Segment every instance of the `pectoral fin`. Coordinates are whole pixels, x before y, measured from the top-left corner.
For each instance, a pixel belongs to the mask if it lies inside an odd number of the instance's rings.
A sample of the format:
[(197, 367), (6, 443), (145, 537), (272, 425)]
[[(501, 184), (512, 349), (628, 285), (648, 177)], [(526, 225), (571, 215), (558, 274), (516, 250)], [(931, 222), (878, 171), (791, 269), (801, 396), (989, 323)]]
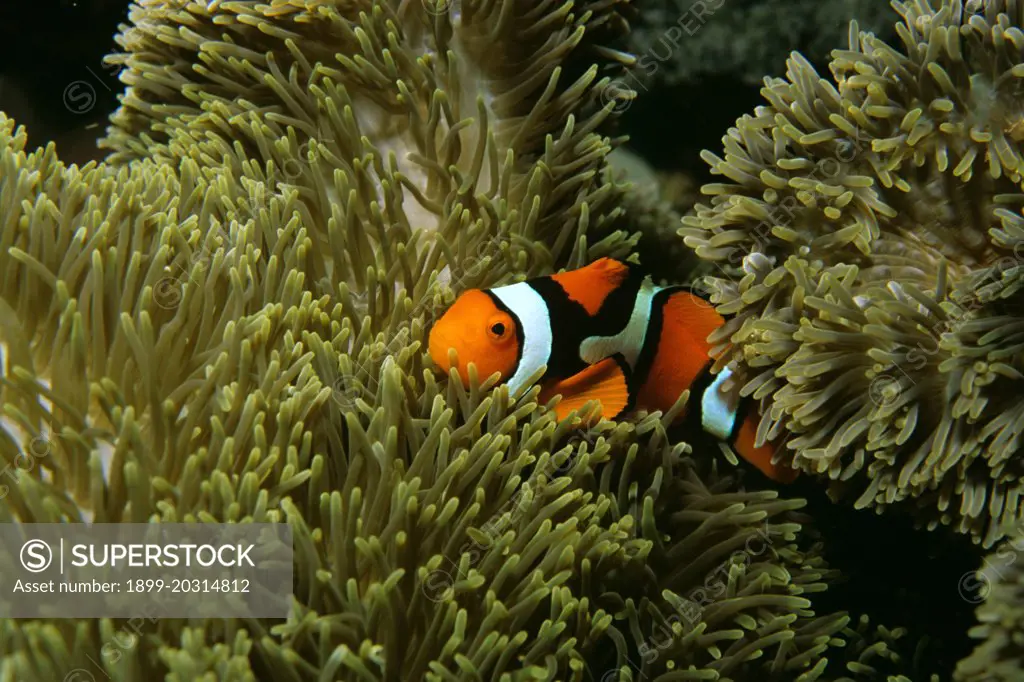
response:
[(577, 374), (546, 387), (541, 391), (540, 402), (546, 402), (556, 395), (562, 395), (562, 400), (553, 408), (559, 420), (565, 419), (574, 410), (581, 410), (587, 402), (595, 400), (600, 402), (600, 412), (594, 416), (595, 422), (598, 417), (614, 419), (626, 409), (630, 401), (628, 381), (621, 361), (615, 357), (609, 357), (585, 369)]

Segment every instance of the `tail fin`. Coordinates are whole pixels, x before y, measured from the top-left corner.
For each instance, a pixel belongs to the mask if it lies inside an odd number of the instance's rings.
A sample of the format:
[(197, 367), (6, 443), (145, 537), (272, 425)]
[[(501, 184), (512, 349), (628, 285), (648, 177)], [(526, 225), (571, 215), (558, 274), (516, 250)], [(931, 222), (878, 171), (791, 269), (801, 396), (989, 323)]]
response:
[(743, 458), (756, 467), (772, 480), (783, 483), (791, 483), (798, 475), (798, 471), (782, 464), (772, 464), (772, 458), (776, 450), (775, 446), (771, 443), (766, 443), (759, 447), (755, 447), (757, 429), (760, 417), (752, 405), (746, 412), (733, 438), (732, 446)]

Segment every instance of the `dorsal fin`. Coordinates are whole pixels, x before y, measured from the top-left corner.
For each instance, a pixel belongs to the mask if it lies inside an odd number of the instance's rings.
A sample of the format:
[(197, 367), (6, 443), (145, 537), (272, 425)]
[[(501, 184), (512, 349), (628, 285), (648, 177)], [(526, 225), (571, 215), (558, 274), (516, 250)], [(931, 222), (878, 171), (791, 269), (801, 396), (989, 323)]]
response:
[(595, 315), (609, 295), (626, 279), (629, 273), (629, 266), (605, 256), (582, 268), (553, 275), (551, 279), (558, 283), (571, 299), (582, 305), (589, 315)]

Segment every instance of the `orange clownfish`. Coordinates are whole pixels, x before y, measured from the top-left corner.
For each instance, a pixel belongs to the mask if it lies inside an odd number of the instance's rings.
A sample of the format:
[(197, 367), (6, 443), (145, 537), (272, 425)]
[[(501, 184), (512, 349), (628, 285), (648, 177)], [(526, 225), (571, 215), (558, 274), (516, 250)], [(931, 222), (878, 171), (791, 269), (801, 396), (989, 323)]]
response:
[(771, 460), (776, 449), (769, 443), (755, 447), (759, 416), (750, 399), (740, 399), (738, 385), (727, 393), (721, 389), (732, 372), (727, 368), (713, 376), (707, 337), (725, 321), (708, 302), (681, 286), (660, 287), (635, 267), (606, 257), (583, 268), (487, 290), (474, 289), (464, 292), (433, 327), (429, 336), (429, 351), (435, 364), (447, 373), (450, 369), (449, 348), (456, 349), (459, 377), (468, 386), (468, 363), (473, 362), (481, 379), (498, 372), (514, 396), (543, 365), (547, 367), (541, 378), (541, 403), (561, 394), (556, 413), (560, 420), (593, 399), (601, 403), (601, 415), (612, 420), (633, 409), (668, 411), (687, 387), (692, 400), (679, 419), (689, 416), (694, 405), (703, 430), (730, 444), (739, 454), (775, 481), (791, 482), (798, 472)]

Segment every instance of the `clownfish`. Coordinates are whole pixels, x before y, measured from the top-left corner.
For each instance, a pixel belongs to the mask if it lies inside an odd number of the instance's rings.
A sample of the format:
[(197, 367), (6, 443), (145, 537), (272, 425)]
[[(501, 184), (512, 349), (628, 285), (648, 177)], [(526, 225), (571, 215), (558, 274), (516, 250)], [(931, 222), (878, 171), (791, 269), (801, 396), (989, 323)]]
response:
[(457, 350), (457, 374), (468, 388), (468, 363), (473, 362), (481, 380), (497, 372), (515, 396), (542, 367), (540, 401), (545, 403), (557, 394), (563, 397), (554, 409), (560, 421), (593, 399), (600, 403), (600, 415), (613, 420), (634, 409), (668, 411), (686, 388), (690, 390), (689, 402), (677, 420), (698, 419), (702, 429), (727, 444), (771, 479), (790, 483), (797, 475), (796, 470), (771, 461), (776, 450), (770, 442), (756, 447), (756, 432), (760, 417), (750, 398), (741, 399), (738, 382), (728, 393), (722, 387), (733, 372), (727, 367), (714, 376), (708, 336), (726, 321), (710, 303), (682, 286), (659, 287), (635, 266), (604, 257), (583, 268), (485, 290), (466, 290), (433, 326), (429, 335), (429, 352), (434, 363), (448, 374), (452, 368), (448, 350)]

